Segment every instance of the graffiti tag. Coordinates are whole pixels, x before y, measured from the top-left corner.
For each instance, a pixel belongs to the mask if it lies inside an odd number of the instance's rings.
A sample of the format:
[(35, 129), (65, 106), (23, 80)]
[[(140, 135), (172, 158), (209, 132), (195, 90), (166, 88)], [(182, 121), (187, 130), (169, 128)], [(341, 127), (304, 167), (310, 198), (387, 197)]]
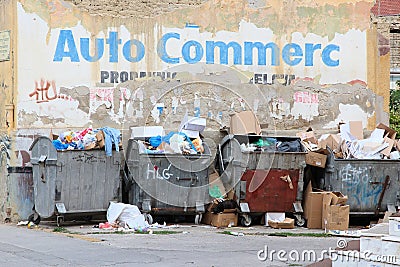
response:
[(93, 154), (92, 154), (85, 152), (84, 153), (74, 157), (72, 159), (77, 161), (79, 162), (90, 163), (94, 163), (99, 162), (104, 163), (106, 162), (105, 159), (97, 157)]
[(72, 98), (63, 94), (58, 94), (57, 91), (56, 85), (54, 80), (52, 81), (46, 81), (42, 78), (40, 82), (35, 81), (35, 88), (33, 92), (29, 94), (29, 97), (35, 97), (36, 99), (36, 103), (41, 103), (48, 102), (52, 100), (59, 99), (72, 100)]

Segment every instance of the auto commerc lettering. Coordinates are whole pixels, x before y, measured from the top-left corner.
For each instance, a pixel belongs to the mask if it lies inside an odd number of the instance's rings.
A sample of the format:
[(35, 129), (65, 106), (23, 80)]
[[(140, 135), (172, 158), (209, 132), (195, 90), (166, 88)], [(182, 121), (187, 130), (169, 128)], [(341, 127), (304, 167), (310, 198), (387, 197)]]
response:
[[(159, 41), (157, 47), (157, 53), (159, 57), (163, 62), (171, 64), (178, 64), (185, 63), (194, 64), (203, 60), (208, 64), (217, 64), (228, 65), (229, 60), (235, 65), (279, 66), (281, 61), (290, 66), (295, 66), (301, 64), (305, 66), (314, 66), (314, 56), (317, 51), (320, 51), (322, 63), (329, 67), (336, 67), (340, 64), (338, 57), (340, 50), (340, 46), (333, 44), (329, 44), (323, 47), (321, 43), (305, 43), (303, 47), (296, 43), (287, 43), (281, 49), (276, 43), (272, 42), (265, 43), (261, 42), (246, 42), (241, 43), (234, 41), (227, 43), (220, 41), (207, 41), (203, 44), (197, 40), (190, 40), (182, 43), (180, 33), (171, 32), (163, 35)], [(95, 51), (90, 52), (90, 38), (80, 38), (79, 43), (80, 51), (78, 51), (75, 39), (71, 30), (60, 30), (53, 61), (60, 62), (65, 58), (69, 58), (71, 62), (80, 62), (81, 58), (89, 62), (95, 62), (100, 60), (105, 54), (106, 45), (108, 45), (108, 61), (116, 64), (119, 60), (119, 50), (122, 45), (122, 53), (124, 60), (134, 63), (139, 62), (145, 57), (145, 46), (141, 41), (134, 39), (123, 42), (118, 36), (118, 32), (110, 31), (107, 38), (95, 38)], [(169, 45), (178, 45), (180, 52), (180, 57), (172, 57), (167, 50)], [(215, 59), (216, 49), (219, 49), (219, 61)], [(231, 59), (229, 59), (228, 49), (232, 49)], [(253, 57), (253, 53), (257, 53), (257, 59), (255, 63)], [(136, 55), (131, 55), (134, 49)]]

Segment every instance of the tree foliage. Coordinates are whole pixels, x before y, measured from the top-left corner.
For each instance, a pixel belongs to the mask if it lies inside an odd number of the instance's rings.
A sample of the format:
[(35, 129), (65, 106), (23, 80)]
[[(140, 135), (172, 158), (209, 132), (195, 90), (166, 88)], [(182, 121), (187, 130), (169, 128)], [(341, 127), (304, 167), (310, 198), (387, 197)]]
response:
[[(391, 90), (390, 95), (390, 127), (395, 130), (396, 130), (397, 134), (397, 136), (400, 136), (400, 90)], [(397, 85), (399, 85), (399, 81), (398, 80)]]

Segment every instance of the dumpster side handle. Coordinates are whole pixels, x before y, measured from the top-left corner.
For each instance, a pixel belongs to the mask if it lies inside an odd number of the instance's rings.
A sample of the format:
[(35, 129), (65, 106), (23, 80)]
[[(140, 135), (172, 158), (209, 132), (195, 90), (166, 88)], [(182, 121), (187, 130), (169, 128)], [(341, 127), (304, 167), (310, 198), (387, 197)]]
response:
[(381, 192), (377, 206), (375, 211), (375, 215), (379, 215), (380, 209), (381, 211), (381, 206), (385, 192), (389, 184), (390, 180), (390, 179), (389, 175), (386, 175), (385, 180), (383, 184), (382, 192)]

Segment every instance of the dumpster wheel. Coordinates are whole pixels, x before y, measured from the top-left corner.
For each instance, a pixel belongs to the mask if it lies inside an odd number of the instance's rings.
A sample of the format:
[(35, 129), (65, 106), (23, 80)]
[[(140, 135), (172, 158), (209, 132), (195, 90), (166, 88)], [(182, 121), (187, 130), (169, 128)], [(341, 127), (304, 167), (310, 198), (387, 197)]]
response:
[(303, 216), (299, 215), (295, 215), (295, 222), (296, 226), (303, 227), (305, 226), (306, 222), (305, 218)]
[(252, 221), (252, 219), (250, 215), (246, 214), (242, 215), (240, 218), (240, 222), (242, 226), (249, 227), (251, 225)]
[(151, 214), (147, 213), (145, 215), (144, 213), (145, 220), (149, 223), (147, 224), (152, 225), (153, 223), (153, 216), (152, 218)]

